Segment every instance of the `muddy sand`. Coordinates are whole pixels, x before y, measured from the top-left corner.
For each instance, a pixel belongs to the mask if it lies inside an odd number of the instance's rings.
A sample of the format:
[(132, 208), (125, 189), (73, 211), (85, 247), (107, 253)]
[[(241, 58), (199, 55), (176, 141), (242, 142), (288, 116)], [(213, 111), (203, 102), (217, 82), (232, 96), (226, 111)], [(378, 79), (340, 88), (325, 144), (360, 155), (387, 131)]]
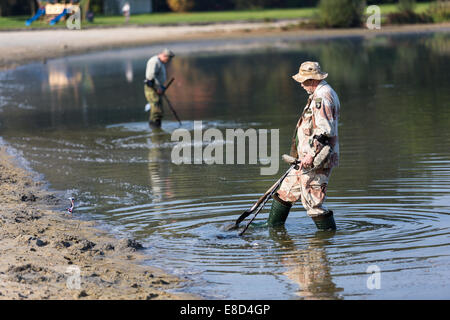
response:
[(4, 145), (0, 149), (0, 267), (0, 299), (179, 299), (195, 299), (194, 296), (167, 293), (168, 289), (178, 289), (189, 281), (168, 275), (157, 269), (143, 265), (143, 260), (151, 258), (141, 253), (143, 249), (141, 244), (132, 239), (115, 239), (105, 232), (95, 227), (94, 223), (76, 219), (76, 210), (73, 217), (66, 213), (69, 202), (46, 190), (42, 181), (37, 180), (26, 170), (17, 166), (15, 159), (9, 155)]

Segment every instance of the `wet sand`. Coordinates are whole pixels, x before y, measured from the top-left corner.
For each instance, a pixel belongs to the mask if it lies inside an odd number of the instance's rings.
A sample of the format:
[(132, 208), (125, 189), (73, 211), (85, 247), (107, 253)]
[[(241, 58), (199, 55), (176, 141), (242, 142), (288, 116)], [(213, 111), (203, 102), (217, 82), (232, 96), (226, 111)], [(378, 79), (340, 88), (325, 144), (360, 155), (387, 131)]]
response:
[(331, 38), (350, 36), (356, 36), (371, 37), (376, 35), (440, 31), (450, 31), (450, 23), (394, 26), (384, 26), (379, 30), (370, 30), (365, 28), (353, 29), (300, 29), (296, 21), (271, 22), (251, 23), (252, 22), (203, 25), (169, 26), (162, 26), (103, 28), (75, 30), (62, 29), (52, 30), (4, 31), (0, 33), (0, 41), (2, 50), (0, 50), (0, 70), (9, 69), (28, 62), (37, 61), (43, 61), (47, 59), (81, 53), (118, 48), (194, 40), (220, 39), (265, 38), (269, 36), (279, 36), (285, 38), (310, 39)]
[(0, 149), (0, 197), (1, 201), (0, 216), (0, 299), (179, 299), (195, 299), (194, 296), (166, 293), (170, 289), (179, 288), (189, 282), (164, 273), (160, 270), (143, 265), (142, 260), (152, 258), (142, 254), (141, 245), (132, 239), (116, 239), (99, 229), (91, 222), (77, 220), (75, 211), (72, 217), (65, 209), (70, 201), (62, 199), (56, 194), (45, 190), (43, 181), (35, 180), (28, 171), (17, 166), (15, 159), (6, 152), (4, 145)]

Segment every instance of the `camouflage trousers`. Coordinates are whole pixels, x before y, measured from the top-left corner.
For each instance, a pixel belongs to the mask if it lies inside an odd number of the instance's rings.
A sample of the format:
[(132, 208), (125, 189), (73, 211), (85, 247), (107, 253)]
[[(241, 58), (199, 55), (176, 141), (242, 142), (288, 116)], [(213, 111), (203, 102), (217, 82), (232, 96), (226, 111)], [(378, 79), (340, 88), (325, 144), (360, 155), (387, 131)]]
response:
[(301, 199), (303, 205), (307, 212), (308, 216), (312, 217), (321, 215), (327, 213), (327, 209), (323, 204), (326, 198), (327, 186), (332, 169), (318, 169), (304, 174), (299, 170), (293, 169), (283, 182), (278, 191), (279, 198), (285, 201), (294, 203), (299, 199)]
[(145, 96), (148, 102), (150, 103), (151, 107), (149, 119), (149, 122), (156, 122), (159, 120), (160, 122), (163, 117), (162, 100), (162, 99), (160, 95), (158, 95), (155, 89), (146, 85), (144, 85), (144, 90)]

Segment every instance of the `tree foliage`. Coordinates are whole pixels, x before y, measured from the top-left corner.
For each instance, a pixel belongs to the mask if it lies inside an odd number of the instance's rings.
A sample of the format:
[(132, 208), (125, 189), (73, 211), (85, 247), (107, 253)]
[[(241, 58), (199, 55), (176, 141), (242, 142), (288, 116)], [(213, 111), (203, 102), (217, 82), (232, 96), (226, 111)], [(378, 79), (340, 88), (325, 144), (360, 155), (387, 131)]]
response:
[(357, 27), (362, 25), (363, 12), (365, 3), (363, 0), (320, 0), (319, 6), (319, 10), (320, 22), (323, 26), (328, 27)]
[(167, 0), (167, 3), (169, 7), (172, 11), (179, 12), (185, 12), (190, 11), (194, 8), (195, 4), (195, 1), (193, 0)]

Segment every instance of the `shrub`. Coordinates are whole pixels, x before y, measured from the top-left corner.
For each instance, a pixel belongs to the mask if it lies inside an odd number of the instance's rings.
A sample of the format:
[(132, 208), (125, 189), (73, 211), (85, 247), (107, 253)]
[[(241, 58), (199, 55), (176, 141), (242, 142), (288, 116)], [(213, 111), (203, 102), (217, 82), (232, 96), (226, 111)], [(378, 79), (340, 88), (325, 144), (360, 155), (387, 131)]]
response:
[(319, 7), (319, 14), (320, 24), (325, 27), (358, 27), (362, 25), (362, 21), (364, 9), (365, 1), (361, 0), (320, 0)]
[(450, 19), (450, 2), (446, 1), (439, 0), (431, 4), (428, 14), (431, 16), (434, 22), (440, 22), (449, 21)]
[(397, 7), (399, 12), (414, 12), (415, 4), (415, 0), (399, 0)]
[(195, 1), (193, 0), (167, 0), (167, 3), (169, 7), (172, 11), (179, 12), (186, 12), (192, 10), (195, 4)]
[(430, 15), (426, 14), (427, 13), (418, 14), (414, 12), (415, 0), (399, 0), (398, 7), (398, 12), (395, 12), (388, 14), (386, 20), (388, 24), (404, 24), (411, 23), (409, 24), (418, 23), (427, 23), (434, 22)]
[(102, 14), (103, 12), (103, 1), (101, 0), (91, 0), (89, 4), (89, 9), (96, 14)]
[(273, 1), (269, 0), (233, 0), (234, 5), (236, 9), (240, 10), (245, 9), (260, 9), (268, 7), (270, 7)]
[(389, 24), (405, 24), (424, 23), (428, 23), (433, 22), (433, 21), (432, 17), (427, 14), (423, 13), (422, 14), (418, 14), (412, 11), (404, 11), (402, 12), (397, 12), (388, 14), (386, 18), (386, 22)]
[(433, 19), (430, 14), (424, 13), (419, 14), (414, 12), (414, 8), (416, 5), (416, 0), (399, 0), (397, 7), (399, 11), (395, 12), (389, 13), (386, 18), (386, 22), (390, 24), (416, 23), (426, 23), (433, 22)]

